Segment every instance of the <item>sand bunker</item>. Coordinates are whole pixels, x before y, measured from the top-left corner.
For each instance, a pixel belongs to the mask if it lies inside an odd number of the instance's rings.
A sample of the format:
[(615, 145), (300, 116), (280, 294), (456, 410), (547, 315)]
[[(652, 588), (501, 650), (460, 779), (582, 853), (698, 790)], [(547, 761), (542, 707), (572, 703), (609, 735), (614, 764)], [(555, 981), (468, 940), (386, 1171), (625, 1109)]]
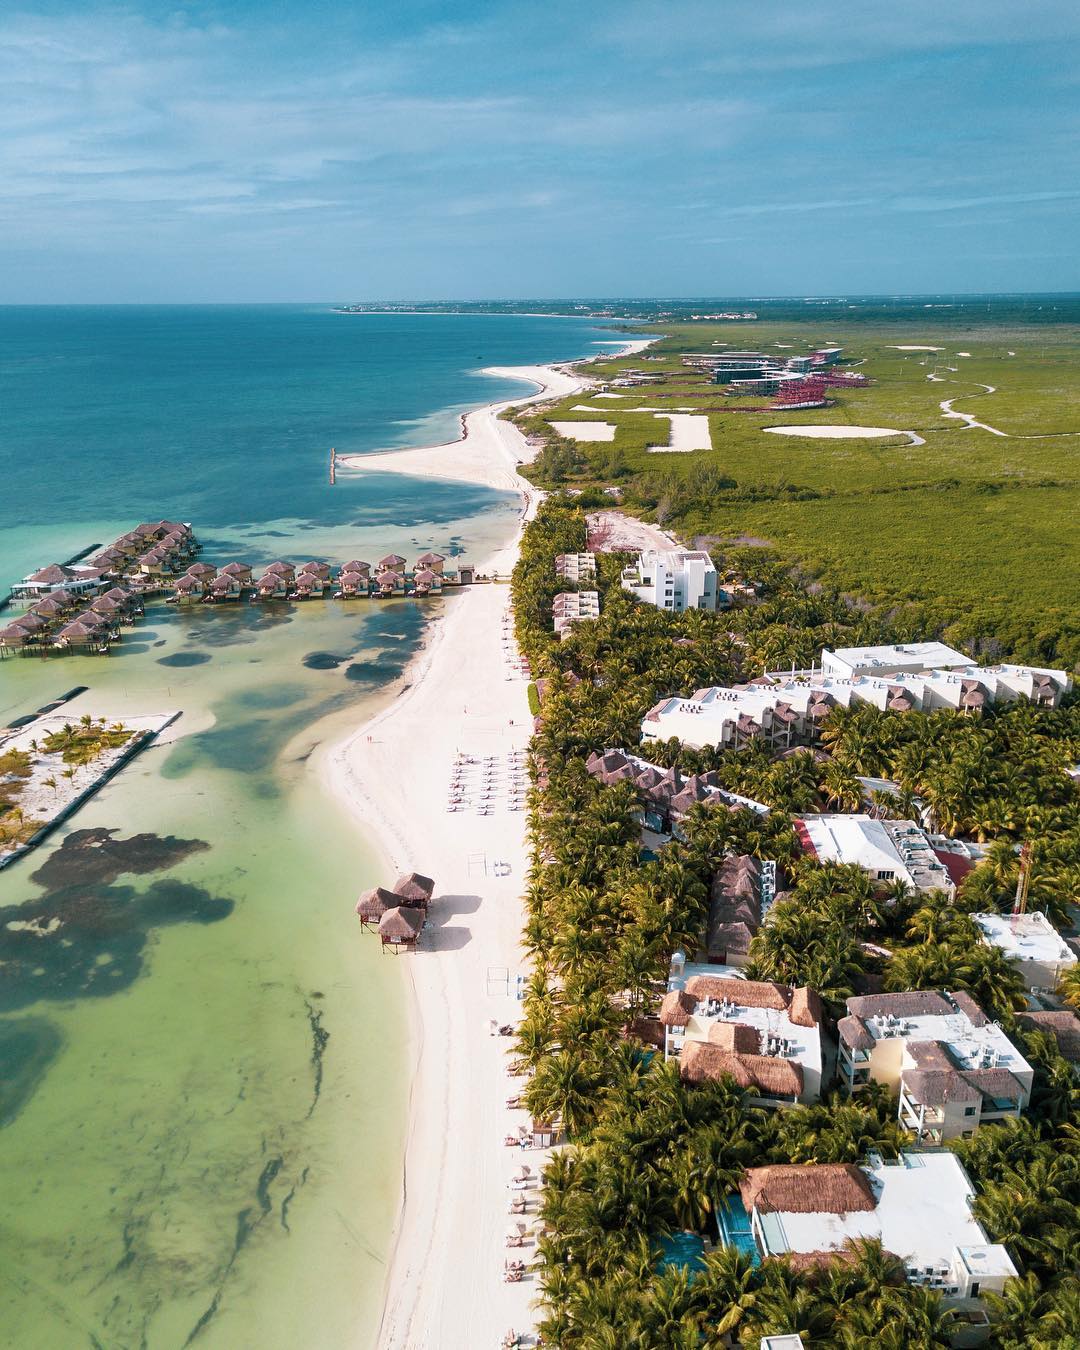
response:
[(908, 352), (937, 352), (945, 349), (936, 346), (918, 345), (902, 345), (890, 344), (891, 349)]
[(574, 421), (576, 422), (554, 422), (550, 424), (559, 435), (582, 442), (609, 442), (614, 440), (616, 428), (613, 424), (601, 422)]
[(595, 398), (600, 399), (621, 399), (628, 396), (615, 393), (606, 392), (604, 393), (599, 393), (594, 395)]
[(833, 439), (888, 437), (904, 434), (912, 434), (895, 429), (861, 426), (809, 424), (805, 425), (787, 425), (762, 428), (765, 431), (774, 434), (812, 438)]
[(712, 444), (708, 417), (700, 414), (658, 413), (653, 414), (659, 419), (668, 419), (671, 428), (669, 444), (665, 446), (648, 446), (646, 450), (650, 453), (667, 452), (687, 452), (712, 449)]

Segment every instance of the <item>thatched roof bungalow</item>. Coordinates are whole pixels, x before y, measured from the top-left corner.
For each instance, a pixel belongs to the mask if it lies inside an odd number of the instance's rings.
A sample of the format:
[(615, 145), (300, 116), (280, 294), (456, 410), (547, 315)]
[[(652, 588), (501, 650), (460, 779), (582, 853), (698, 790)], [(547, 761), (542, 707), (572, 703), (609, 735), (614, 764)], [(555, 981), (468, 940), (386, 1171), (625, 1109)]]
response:
[(389, 909), (378, 923), (378, 930), (383, 950), (390, 948), (395, 954), (403, 950), (415, 950), (424, 922), (423, 912), (416, 908), (400, 907)]
[(432, 898), (434, 890), (434, 880), (415, 872), (399, 875), (393, 886), (393, 893), (401, 899), (397, 902), (426, 909)]
[(873, 1191), (866, 1173), (856, 1163), (777, 1165), (748, 1169), (738, 1188), (748, 1215), (755, 1210), (760, 1214), (774, 1212), (844, 1214), (873, 1211), (876, 1207)]
[(400, 895), (381, 887), (376, 887), (362, 893), (356, 904), (356, 912), (360, 920), (362, 928), (377, 927), (379, 922), (388, 911), (402, 905), (403, 899)]

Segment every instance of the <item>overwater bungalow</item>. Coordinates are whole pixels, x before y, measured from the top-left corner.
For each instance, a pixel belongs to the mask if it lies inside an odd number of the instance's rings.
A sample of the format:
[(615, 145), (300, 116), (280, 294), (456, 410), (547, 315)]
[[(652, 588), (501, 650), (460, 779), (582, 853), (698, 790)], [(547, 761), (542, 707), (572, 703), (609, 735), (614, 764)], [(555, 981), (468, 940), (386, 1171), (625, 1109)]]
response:
[(194, 576), (189, 573), (178, 578), (175, 584), (173, 597), (176, 601), (181, 602), (199, 599), (205, 594), (206, 587), (202, 578)]
[(135, 569), (138, 575), (154, 580), (161, 580), (172, 574), (171, 557), (166, 550), (159, 548), (154, 548), (138, 557)]
[(127, 616), (127, 606), (122, 602), (107, 596), (101, 596), (94, 600), (89, 607), (90, 612), (100, 615), (111, 623), (118, 626)]
[(65, 649), (80, 649), (88, 652), (103, 653), (107, 652), (110, 644), (110, 636), (108, 628), (88, 620), (84, 615), (63, 626), (55, 635), (53, 645)]
[(217, 569), (211, 565), (204, 562), (197, 562), (190, 565), (186, 571), (186, 575), (197, 578), (204, 583), (214, 578), (217, 574)]
[(290, 582), (295, 579), (296, 569), (293, 564), (279, 560), (274, 562), (267, 566), (264, 572), (264, 576), (272, 574), (280, 575), (284, 577)]
[(320, 598), (324, 595), (328, 581), (313, 572), (301, 571), (297, 576), (292, 595), (296, 600), (306, 600), (312, 598)]
[(369, 574), (343, 569), (338, 578), (339, 590), (336, 594), (336, 598), (352, 598), (360, 596), (366, 597), (369, 593), (370, 583)]
[(434, 891), (434, 880), (414, 872), (398, 876), (393, 888), (394, 895), (399, 898), (394, 903), (421, 908), (426, 912)]
[(365, 561), (354, 560), (348, 562), (341, 567), (340, 572), (341, 575), (348, 572), (355, 573), (365, 577), (369, 577), (371, 572), (371, 565)]
[(395, 554), (390, 554), (378, 561), (377, 566), (378, 570), (399, 571), (403, 570), (406, 562), (405, 558)]
[(382, 598), (405, 594), (405, 579), (402, 573), (395, 571), (384, 569), (379, 571), (376, 577), (377, 595)]
[(376, 887), (362, 893), (356, 904), (356, 912), (360, 920), (362, 929), (377, 929), (382, 918), (389, 911), (406, 903), (403, 896), (381, 887)]
[(0, 630), (0, 653), (6, 654), (15, 651), (20, 651), (38, 645), (44, 628), (40, 630), (28, 627), (19, 619)]
[(434, 552), (428, 552), (417, 559), (416, 570), (429, 570), (441, 576), (443, 573), (446, 560), (444, 556)]
[(213, 580), (208, 583), (203, 600), (214, 602), (240, 599), (243, 587), (240, 577), (223, 569)]
[(246, 563), (232, 562), (225, 565), (219, 569), (219, 577), (227, 575), (236, 578), (242, 586), (250, 586), (252, 578), (252, 567)]
[(434, 593), (441, 593), (442, 587), (442, 579), (440, 575), (429, 569), (421, 569), (416, 572), (413, 577), (414, 594), (421, 597)]
[(122, 570), (128, 556), (125, 552), (114, 545), (97, 554), (89, 560), (91, 566), (99, 568), (112, 573), (117, 573)]
[(287, 598), (292, 578), (284, 573), (267, 570), (262, 576), (256, 586), (256, 598), (263, 600), (282, 599)]
[(31, 608), (29, 612), (38, 616), (47, 622), (54, 621), (71, 610), (80, 602), (69, 592), (65, 590), (60, 590), (35, 603)]
[(325, 584), (329, 584), (332, 578), (332, 572), (330, 566), (324, 562), (312, 561), (303, 564), (297, 573), (297, 580), (303, 575), (315, 576)]
[(124, 608), (128, 621), (137, 614), (141, 614), (144, 608), (142, 598), (135, 593), (121, 586), (113, 586), (102, 594), (98, 599), (108, 599), (117, 601)]
[(387, 910), (377, 926), (383, 952), (389, 948), (395, 955), (403, 951), (415, 951), (424, 923), (424, 916), (422, 911), (416, 908), (400, 907)]

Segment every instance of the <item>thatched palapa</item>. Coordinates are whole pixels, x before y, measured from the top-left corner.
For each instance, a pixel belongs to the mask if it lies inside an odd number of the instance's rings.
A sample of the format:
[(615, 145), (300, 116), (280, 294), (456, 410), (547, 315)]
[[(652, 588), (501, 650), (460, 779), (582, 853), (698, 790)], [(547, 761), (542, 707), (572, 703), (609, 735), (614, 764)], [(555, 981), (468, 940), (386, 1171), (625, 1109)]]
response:
[(748, 1169), (739, 1187), (741, 1197), (748, 1213), (756, 1208), (760, 1213), (774, 1212), (843, 1214), (874, 1211), (876, 1205), (868, 1177), (856, 1164), (809, 1164), (805, 1165), (777, 1165)]
[(426, 908), (432, 898), (434, 890), (434, 880), (414, 872), (399, 876), (394, 885), (393, 893), (402, 898), (397, 902)]

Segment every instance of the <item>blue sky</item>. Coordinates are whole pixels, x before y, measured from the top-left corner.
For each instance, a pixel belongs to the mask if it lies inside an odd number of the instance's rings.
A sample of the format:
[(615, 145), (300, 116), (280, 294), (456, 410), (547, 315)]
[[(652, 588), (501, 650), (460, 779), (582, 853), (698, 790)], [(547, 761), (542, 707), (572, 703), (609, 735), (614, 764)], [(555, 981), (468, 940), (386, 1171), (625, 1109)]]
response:
[(245, 0), (107, 5), (87, 1), (4, 8), (0, 27), (0, 302), (240, 301), (965, 291), (1080, 290), (1080, 66), (1068, 56), (1080, 34), (1080, 6), (1073, 0), (923, 0), (826, 7), (779, 0), (655, 0), (435, 3), (419, 0)]

